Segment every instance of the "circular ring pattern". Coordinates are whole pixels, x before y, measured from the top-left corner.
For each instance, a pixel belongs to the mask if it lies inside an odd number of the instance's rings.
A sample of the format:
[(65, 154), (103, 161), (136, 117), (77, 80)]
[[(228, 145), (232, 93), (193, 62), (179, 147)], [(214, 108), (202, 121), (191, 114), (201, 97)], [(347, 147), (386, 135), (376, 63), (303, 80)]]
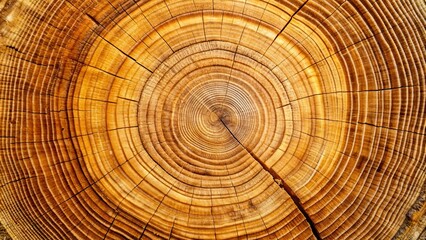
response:
[(206, 239), (242, 238), (249, 239), (388, 239), (392, 237), (418, 236), (426, 221), (420, 221), (426, 209), (418, 194), (425, 182), (425, 73), (425, 4), (420, 2), (299, 0), (295, 1), (232, 0), (220, 1), (187, 0), (35, 1), (15, 0), (0, 4), (2, 50), (0, 54), (4, 79), (0, 91), (1, 112), (0, 219), (13, 237), (43, 239), (77, 238), (104, 239)]

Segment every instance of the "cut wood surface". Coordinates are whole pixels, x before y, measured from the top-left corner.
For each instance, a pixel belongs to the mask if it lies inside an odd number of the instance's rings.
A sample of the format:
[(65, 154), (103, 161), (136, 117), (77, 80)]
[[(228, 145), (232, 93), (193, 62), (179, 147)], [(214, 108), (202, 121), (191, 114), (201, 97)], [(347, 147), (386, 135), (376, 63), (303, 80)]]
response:
[(0, 7), (0, 221), (13, 239), (415, 239), (425, 237), (426, 216), (425, 190), (426, 170), (426, 3), (422, 0), (295, 0), (289, 1), (267, 0), (2, 0)]

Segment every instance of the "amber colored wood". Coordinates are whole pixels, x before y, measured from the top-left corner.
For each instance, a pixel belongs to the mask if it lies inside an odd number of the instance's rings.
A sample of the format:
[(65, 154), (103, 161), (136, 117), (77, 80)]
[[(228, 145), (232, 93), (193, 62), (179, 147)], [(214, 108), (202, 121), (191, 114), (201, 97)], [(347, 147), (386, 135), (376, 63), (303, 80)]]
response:
[(425, 237), (426, 125), (426, 6), (424, 1), (296, 0), (292, 1), (260, 0), (1, 0), (0, 8), (0, 221), (13, 239), (415, 239)]

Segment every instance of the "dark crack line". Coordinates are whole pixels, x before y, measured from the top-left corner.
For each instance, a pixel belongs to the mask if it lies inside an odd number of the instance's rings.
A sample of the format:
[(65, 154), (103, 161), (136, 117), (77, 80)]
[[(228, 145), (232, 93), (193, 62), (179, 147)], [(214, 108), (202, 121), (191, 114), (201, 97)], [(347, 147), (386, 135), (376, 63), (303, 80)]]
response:
[(10, 45), (6, 45), (6, 47), (12, 50), (22, 54), (23, 52), (18, 49), (17, 47)]
[(262, 166), (264, 170), (270, 174), (274, 179), (274, 180), (279, 186), (281, 188), (290, 196), (292, 200), (299, 210), (303, 215), (310, 226), (311, 229), (313, 234), (316, 238), (317, 239), (321, 240), (322, 239), (315, 225), (315, 224), (308, 213), (307, 213), (300, 200), (292, 189), (284, 180), (284, 179), (279, 176), (272, 168), (268, 168), (265, 163), (264, 163), (251, 151), (244, 146), (229, 128), (222, 119), (223, 118), (218, 117), (221, 122), (230, 134), (246, 152), (248, 152), (252, 158)]
[(175, 225), (176, 217), (175, 217), (173, 221), (172, 225), (168, 238), (168, 240), (172, 239), (174, 226)]
[(274, 43), (276, 40), (282, 33), (287, 27), (293, 19), (298, 12), (304, 7), (309, 0), (306, 0), (291, 16), (289, 20), (276, 36), (273, 41)]
[(93, 22), (97, 25), (101, 25), (101, 23), (91, 15), (87, 13), (86, 12), (87, 17)]

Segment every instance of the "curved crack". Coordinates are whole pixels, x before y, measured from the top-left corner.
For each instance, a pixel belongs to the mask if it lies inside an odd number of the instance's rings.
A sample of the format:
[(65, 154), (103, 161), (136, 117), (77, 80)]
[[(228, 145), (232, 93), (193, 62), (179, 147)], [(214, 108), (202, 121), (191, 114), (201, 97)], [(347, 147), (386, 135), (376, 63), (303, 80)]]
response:
[(265, 163), (260, 160), (254, 153), (245, 147), (228, 127), (225, 122), (222, 118), (218, 116), (218, 118), (230, 134), (246, 152), (248, 152), (252, 158), (262, 166), (264, 170), (270, 174), (278, 185), (281, 188), (289, 195), (294, 203), (298, 209), (303, 215), (310, 226), (312, 232), (315, 237), (320, 240), (322, 239), (315, 225), (315, 224), (310, 216), (306, 211), (297, 195), (295, 193), (291, 188), (284, 180), (284, 179), (279, 176), (272, 168), (268, 168)]

